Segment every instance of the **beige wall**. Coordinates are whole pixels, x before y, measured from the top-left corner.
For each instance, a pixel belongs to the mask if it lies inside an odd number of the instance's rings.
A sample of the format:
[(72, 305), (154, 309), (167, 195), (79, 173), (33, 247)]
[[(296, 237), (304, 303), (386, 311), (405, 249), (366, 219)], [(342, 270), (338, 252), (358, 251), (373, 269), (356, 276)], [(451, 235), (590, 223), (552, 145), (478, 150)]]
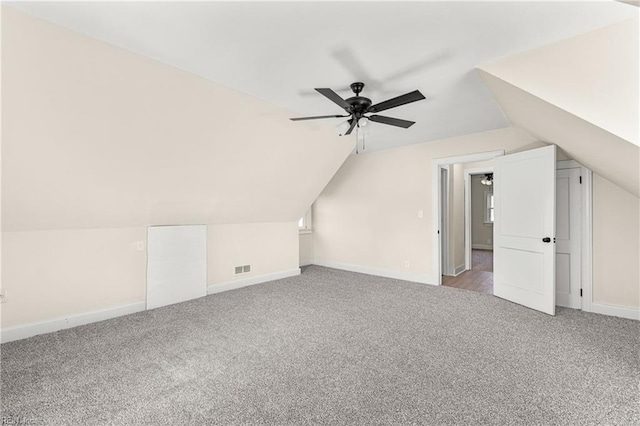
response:
[(144, 301), (146, 296), (146, 251), (137, 251), (134, 244), (138, 241), (146, 241), (146, 228), (142, 227), (127, 228), (2, 232), (2, 285), (8, 295), (8, 302), (3, 304), (2, 328), (13, 326)]
[(314, 259), (313, 233), (301, 233), (299, 236), (299, 265), (301, 266), (308, 265), (313, 263)]
[(257, 99), (168, 66), (32, 17), (10, 8), (4, 8), (2, 17), (3, 155), (3, 231), (63, 229), (119, 228), (154, 224), (294, 222), (301, 216), (349, 154), (352, 148), (338, 137), (330, 124), (289, 121), (291, 113)]
[[(513, 125), (522, 129), (540, 140), (556, 144), (569, 157), (638, 197), (640, 193), (640, 176), (639, 172), (640, 148), (632, 143), (621, 138), (524, 90), (490, 74), (480, 71), (482, 76), (507, 117)], [(629, 96), (633, 97), (633, 92), (628, 92)], [(594, 82), (594, 88), (599, 83)]]
[[(3, 304), (2, 327), (10, 327), (146, 301), (146, 252), (137, 250), (136, 243), (141, 242), (146, 246), (147, 227), (129, 228), (4, 232), (2, 236), (3, 252), (3, 287), (9, 293), (8, 302)], [(208, 225), (207, 229), (208, 237), (208, 285), (214, 285), (298, 268), (298, 235), (297, 222), (280, 223)], [(234, 266), (251, 264), (251, 273), (235, 277)]]
[(208, 226), (208, 285), (230, 282), (238, 278), (235, 274), (235, 266), (251, 264), (251, 275), (243, 275), (239, 278), (245, 278), (249, 276), (259, 276), (281, 271), (288, 271), (298, 268), (298, 228), (296, 222), (281, 223), (237, 224), (213, 224)]
[(485, 191), (491, 191), (493, 188), (483, 184), (481, 182), (485, 175), (473, 175), (471, 178), (471, 237), (472, 245), (479, 245), (493, 247), (493, 224), (485, 224), (484, 221), (485, 212), (484, 208), (485, 202)]
[[(315, 203), (314, 232), (314, 251), (316, 262), (339, 263), (406, 274), (435, 283), (432, 265), (433, 245), (432, 190), (433, 159), (437, 158), (503, 149), (508, 151), (527, 146), (541, 146), (531, 137), (513, 127), (499, 130), (351, 156), (330, 182)], [(423, 219), (418, 217), (418, 210), (423, 210)], [(409, 268), (405, 268), (405, 261), (409, 261)]]
[(145, 301), (145, 255), (131, 248), (132, 243), (145, 240), (147, 226), (162, 224), (207, 224), (209, 229), (208, 262), (209, 285), (248, 277), (233, 275), (233, 265), (251, 264), (253, 277), (298, 268), (299, 242), (295, 224), (352, 150), (329, 126), (311, 122), (290, 123), (291, 112), (176, 69), (32, 17), (14, 9), (2, 7), (2, 241), (2, 287), (8, 291), (8, 302), (2, 305), (2, 328)]
[(640, 307), (640, 272), (638, 268), (640, 256), (640, 228), (639, 224), (640, 212), (640, 200), (636, 197), (598, 175), (594, 175), (593, 182), (593, 303), (629, 307)]
[[(412, 275), (432, 283), (436, 282), (432, 266), (434, 237), (432, 223), (432, 159), (502, 149), (508, 153), (537, 147), (542, 144), (515, 127), (500, 130), (365, 154), (350, 157), (315, 202), (315, 259), (321, 263), (347, 264), (365, 269), (374, 269)], [(638, 198), (595, 174), (593, 191), (594, 216), (593, 279), (594, 303), (636, 308), (640, 306), (640, 284), (637, 261), (640, 257), (638, 219)], [(424, 219), (417, 218), (417, 210), (424, 210)], [(410, 261), (410, 268), (404, 268), (405, 259)]]

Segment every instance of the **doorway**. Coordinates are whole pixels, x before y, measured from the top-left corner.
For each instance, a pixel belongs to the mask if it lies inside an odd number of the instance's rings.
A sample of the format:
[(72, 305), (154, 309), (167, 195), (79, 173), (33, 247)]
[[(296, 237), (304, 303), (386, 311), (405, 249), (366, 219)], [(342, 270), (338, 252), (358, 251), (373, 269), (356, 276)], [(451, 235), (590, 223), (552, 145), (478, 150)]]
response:
[(449, 194), (450, 198), (457, 200), (460, 212), (448, 213), (453, 217), (451, 234), (457, 236), (457, 250), (461, 251), (455, 257), (464, 262), (452, 270), (443, 269), (442, 285), (450, 287), (459, 288), (493, 295), (493, 229), (494, 213), (493, 190), (493, 169), (491, 160), (486, 162), (460, 163), (450, 167), (454, 170), (453, 177), (453, 191)]
[[(434, 234), (438, 237), (434, 239), (433, 254), (434, 276), (432, 281), (435, 285), (440, 285), (451, 276), (457, 276), (472, 268), (472, 254), (469, 245), (470, 237), (465, 229), (465, 199), (467, 192), (464, 181), (465, 170), (472, 170), (481, 167), (485, 169), (491, 167), (490, 161), (505, 154), (503, 150), (499, 150), (437, 159), (433, 160), (433, 193), (436, 197), (433, 204), (433, 217), (438, 219), (434, 221)], [(444, 191), (445, 186), (449, 189)], [(447, 170), (446, 174), (443, 169)]]
[[(494, 159), (501, 158), (497, 161), (503, 169), (505, 163), (514, 162), (514, 154), (503, 158), (504, 152), (497, 151), (434, 160), (434, 215), (437, 219), (434, 232), (438, 237), (434, 243), (434, 284), (479, 291), (510, 299), (499, 294), (489, 284), (493, 269), (492, 245), (498, 242), (497, 237), (474, 237), (471, 224), (466, 223), (463, 242), (466, 251), (464, 264), (455, 263), (459, 258), (455, 253), (455, 246), (459, 243), (460, 233), (456, 229), (456, 207), (455, 180), (461, 167), (465, 176), (465, 218), (471, 218), (473, 191), (471, 187), (475, 175), (482, 175), (490, 171)], [(561, 160), (556, 162), (554, 157), (552, 168), (545, 166), (545, 176), (554, 176), (555, 185), (543, 192), (553, 197), (555, 216), (550, 222), (547, 217), (546, 223), (557, 223), (555, 230), (549, 234), (552, 238), (542, 238), (542, 247), (551, 241), (552, 255), (555, 260), (552, 271), (553, 295), (552, 305), (563, 306), (590, 311), (592, 287), (591, 268), (591, 171), (572, 160)], [(501, 189), (503, 203), (509, 200), (512, 207), (527, 200), (530, 192), (521, 190), (515, 179), (509, 179)], [(484, 205), (485, 223), (489, 221), (494, 206), (489, 191), (483, 190), (481, 199)], [(525, 184), (538, 185), (539, 166), (536, 173), (522, 174)], [(542, 148), (521, 155), (534, 157), (541, 154)], [(522, 215), (511, 215), (510, 227), (514, 226)], [(446, 246), (449, 261), (445, 263), (442, 252)], [(441, 215), (450, 220), (445, 230)], [(448, 184), (449, 191), (444, 193), (442, 183)], [(449, 172), (445, 175), (440, 171), (444, 166)], [(440, 202), (447, 197), (446, 209)], [(511, 265), (502, 260), (502, 267)], [(539, 243), (538, 238), (529, 239)], [(528, 278), (534, 274), (524, 274)], [(480, 161), (489, 161), (483, 165)]]

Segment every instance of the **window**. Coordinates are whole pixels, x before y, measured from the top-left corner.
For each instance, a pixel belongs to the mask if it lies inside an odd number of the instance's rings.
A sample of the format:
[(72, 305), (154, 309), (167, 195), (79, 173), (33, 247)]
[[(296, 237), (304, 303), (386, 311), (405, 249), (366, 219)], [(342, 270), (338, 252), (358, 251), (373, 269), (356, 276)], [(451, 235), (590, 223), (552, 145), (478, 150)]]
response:
[(304, 216), (299, 219), (298, 223), (298, 227), (301, 233), (302, 232), (311, 232), (312, 230), (312, 218), (311, 207), (305, 214)]
[(485, 191), (484, 193), (485, 205), (484, 203), (485, 209), (484, 208), (485, 213), (484, 222), (486, 224), (493, 224), (494, 220), (494, 196), (492, 191)]

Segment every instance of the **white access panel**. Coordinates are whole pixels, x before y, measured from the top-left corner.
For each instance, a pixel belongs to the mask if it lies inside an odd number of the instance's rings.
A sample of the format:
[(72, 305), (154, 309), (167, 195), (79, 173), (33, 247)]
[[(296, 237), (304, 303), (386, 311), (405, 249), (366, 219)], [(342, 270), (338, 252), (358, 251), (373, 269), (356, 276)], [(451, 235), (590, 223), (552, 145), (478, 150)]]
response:
[(151, 309), (192, 299), (206, 296), (207, 260), (207, 230), (206, 225), (184, 225), (182, 226), (156, 226), (148, 227), (147, 242), (147, 293), (146, 308)]

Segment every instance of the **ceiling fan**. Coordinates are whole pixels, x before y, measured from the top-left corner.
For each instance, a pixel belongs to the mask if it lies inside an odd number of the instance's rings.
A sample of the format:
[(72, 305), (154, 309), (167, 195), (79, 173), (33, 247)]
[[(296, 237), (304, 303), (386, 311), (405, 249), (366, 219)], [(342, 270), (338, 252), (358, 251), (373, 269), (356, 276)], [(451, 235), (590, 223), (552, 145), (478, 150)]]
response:
[[(363, 82), (354, 82), (350, 86), (355, 96), (345, 99), (340, 96), (330, 88), (316, 88), (315, 90), (329, 99), (345, 110), (348, 115), (332, 115), (305, 117), (289, 118), (293, 121), (332, 118), (351, 117), (347, 120), (349, 124), (348, 130), (343, 134), (348, 135), (353, 131), (356, 126), (359, 126), (368, 120), (384, 124), (406, 128), (412, 126), (416, 122), (374, 114), (382, 111), (424, 99), (426, 98), (418, 90), (375, 104), (368, 98), (359, 95), (365, 85)], [(373, 115), (365, 116), (370, 113), (374, 113)], [(364, 118), (363, 123), (359, 121)]]

